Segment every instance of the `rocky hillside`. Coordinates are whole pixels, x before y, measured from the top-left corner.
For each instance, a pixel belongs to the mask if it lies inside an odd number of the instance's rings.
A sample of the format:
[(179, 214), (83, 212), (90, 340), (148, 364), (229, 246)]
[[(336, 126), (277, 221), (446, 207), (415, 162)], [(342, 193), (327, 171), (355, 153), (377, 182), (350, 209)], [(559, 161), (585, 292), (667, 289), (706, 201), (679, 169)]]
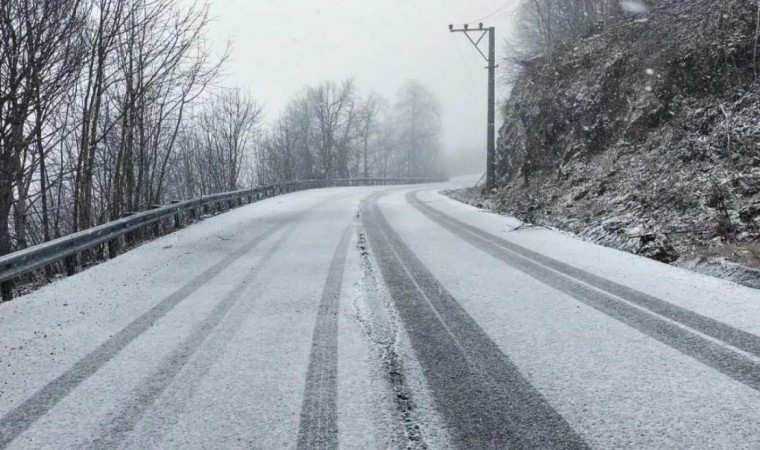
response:
[[(709, 271), (741, 266), (760, 267), (760, 100), (758, 30), (760, 15), (755, 0), (674, 0), (661, 2), (645, 15), (631, 16), (604, 27), (546, 55), (522, 62), (522, 71), (503, 110), (505, 124), (499, 131), (498, 152), (499, 188), (486, 200), (495, 208), (539, 225), (558, 227), (608, 245), (664, 261)], [(737, 280), (750, 284), (758, 283), (751, 270), (738, 272), (750, 278)]]

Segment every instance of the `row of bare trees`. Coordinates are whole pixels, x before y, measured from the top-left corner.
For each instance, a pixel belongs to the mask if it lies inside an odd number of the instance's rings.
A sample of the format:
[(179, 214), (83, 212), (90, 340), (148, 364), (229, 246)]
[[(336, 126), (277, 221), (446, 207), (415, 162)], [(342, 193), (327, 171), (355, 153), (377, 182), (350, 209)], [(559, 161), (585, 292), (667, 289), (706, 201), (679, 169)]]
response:
[(420, 82), (407, 82), (393, 105), (376, 94), (361, 95), (352, 80), (306, 88), (290, 103), (280, 118), (264, 132), (262, 108), (250, 95), (238, 89), (219, 88), (219, 75), (226, 55), (213, 55), (207, 46), (208, 5), (197, 0), (4, 0), (0, 4), (0, 256), (177, 199), (183, 199), (275, 181), (380, 176), (420, 176), (437, 172), (441, 113), (436, 99)]
[(246, 94), (238, 90), (224, 90), (214, 85), (226, 55), (212, 55), (204, 38), (209, 21), (207, 4), (169, 0), (3, 0), (0, 4), (0, 255), (77, 231), (174, 199), (192, 197), (205, 193), (234, 189), (250, 182), (250, 150), (259, 132), (261, 108)]
[(259, 180), (264, 183), (289, 180), (380, 177), (418, 177), (439, 175), (442, 169), (439, 157), (441, 130), (439, 102), (433, 93), (418, 81), (410, 80), (401, 87), (393, 104), (375, 93), (360, 94), (352, 79), (340, 83), (328, 82), (306, 88), (290, 101), (282, 115), (264, 136), (256, 151), (256, 169)]
[(182, 199), (195, 198), (211, 193), (230, 191), (254, 185), (257, 181), (253, 172), (254, 150), (260, 139), (263, 109), (251, 96), (238, 89), (223, 90), (208, 98), (195, 116), (180, 132), (174, 151), (167, 162), (166, 175), (169, 182), (164, 192), (165, 196), (172, 199)]

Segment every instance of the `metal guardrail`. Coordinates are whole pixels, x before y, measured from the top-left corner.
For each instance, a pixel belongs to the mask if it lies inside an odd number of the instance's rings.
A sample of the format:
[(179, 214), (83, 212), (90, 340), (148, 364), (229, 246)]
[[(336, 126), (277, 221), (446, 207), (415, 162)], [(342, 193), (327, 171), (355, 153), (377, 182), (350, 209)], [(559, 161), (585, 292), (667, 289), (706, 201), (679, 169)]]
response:
[(315, 188), (347, 186), (371, 186), (378, 185), (411, 184), (446, 181), (442, 178), (396, 178), (392, 179), (345, 179), (296, 181), (249, 189), (210, 195), (195, 199), (183, 201), (141, 212), (113, 221), (0, 257), (0, 283), (9, 282), (31, 272), (62, 260), (66, 262), (66, 272), (70, 275), (75, 272), (76, 260), (77, 255), (105, 243), (109, 243), (109, 258), (118, 254), (119, 238), (124, 235), (161, 222), (166, 219), (173, 218), (175, 228), (181, 227), (183, 214), (188, 213), (194, 217), (199, 217), (200, 213), (212, 206), (226, 203), (228, 207), (240, 206), (244, 201), (248, 203), (286, 193)]

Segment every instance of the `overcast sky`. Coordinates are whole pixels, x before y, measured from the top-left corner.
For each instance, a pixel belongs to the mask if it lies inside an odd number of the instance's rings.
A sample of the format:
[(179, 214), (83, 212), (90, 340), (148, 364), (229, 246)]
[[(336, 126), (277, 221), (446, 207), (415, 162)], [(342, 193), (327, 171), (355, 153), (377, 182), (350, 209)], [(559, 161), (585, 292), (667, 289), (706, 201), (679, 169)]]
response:
[[(417, 79), (437, 94), (443, 106), (444, 147), (448, 152), (461, 149), (485, 149), (487, 80), (486, 63), (462, 34), (448, 32), (448, 23), (459, 25), (469, 21), (473, 22), (498, 11), (483, 21), (485, 26), (496, 26), (497, 59), (503, 51), (503, 40), (511, 24), (511, 14), (515, 1), (493, 0), (211, 0), (211, 14), (214, 19), (210, 35), (215, 49), (223, 48), (225, 41), (231, 38), (233, 46), (231, 57), (226, 69), (225, 85), (245, 88), (266, 105), (267, 120), (275, 119), (291, 97), (304, 86), (353, 77), (361, 91), (375, 90), (392, 101), (399, 86), (405, 79)], [(486, 40), (481, 44), (486, 52)]]

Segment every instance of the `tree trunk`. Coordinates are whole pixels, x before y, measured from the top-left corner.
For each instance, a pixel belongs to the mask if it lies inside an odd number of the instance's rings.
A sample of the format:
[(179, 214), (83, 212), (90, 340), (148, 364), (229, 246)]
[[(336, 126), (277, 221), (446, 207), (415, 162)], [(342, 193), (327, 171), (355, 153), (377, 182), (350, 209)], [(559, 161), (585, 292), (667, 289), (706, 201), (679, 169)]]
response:
[[(13, 203), (12, 186), (12, 174), (10, 164), (1, 163), (0, 166), (0, 256), (11, 252), (11, 238), (9, 230), (9, 214)], [(12, 283), (0, 283), (0, 292), (3, 301), (12, 299)], [(2, 155), (2, 160), (6, 161), (6, 155)], [(4, 151), (0, 148), (0, 152)], [(10, 151), (5, 150), (6, 153)]]

